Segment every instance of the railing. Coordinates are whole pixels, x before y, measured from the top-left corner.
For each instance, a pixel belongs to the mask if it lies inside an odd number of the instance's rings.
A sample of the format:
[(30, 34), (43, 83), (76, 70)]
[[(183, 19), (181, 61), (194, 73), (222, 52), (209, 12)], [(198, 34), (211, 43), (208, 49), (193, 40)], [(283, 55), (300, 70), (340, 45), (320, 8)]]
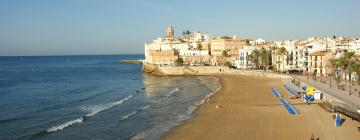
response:
[(360, 114), (357, 109), (354, 108), (349, 106), (349, 105), (342, 103), (334, 101), (325, 100), (324, 102), (323, 100), (323, 103), (326, 107), (330, 109), (329, 111), (334, 112), (338, 112), (343, 114), (353, 119), (354, 120), (360, 121)]

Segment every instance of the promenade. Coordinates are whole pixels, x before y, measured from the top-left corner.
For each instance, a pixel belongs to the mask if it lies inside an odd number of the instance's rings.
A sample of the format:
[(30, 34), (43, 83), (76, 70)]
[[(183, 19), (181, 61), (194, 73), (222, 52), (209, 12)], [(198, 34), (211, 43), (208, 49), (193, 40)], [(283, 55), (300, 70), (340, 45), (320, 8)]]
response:
[(332, 96), (345, 103), (358, 109), (360, 108), (360, 96), (359, 98), (360, 87), (359, 85), (353, 86), (352, 87), (352, 94), (350, 95), (349, 89), (350, 89), (349, 85), (343, 82), (340, 83), (340, 85), (343, 85), (344, 89), (345, 90), (339, 89), (337, 89), (336, 82), (336, 81), (332, 79), (330, 88), (330, 79), (326, 77), (317, 77), (317, 78), (316, 82), (315, 80), (311, 78), (307, 78), (306, 76), (296, 75), (289, 75), (292, 77), (306, 83), (311, 85), (320, 90)]

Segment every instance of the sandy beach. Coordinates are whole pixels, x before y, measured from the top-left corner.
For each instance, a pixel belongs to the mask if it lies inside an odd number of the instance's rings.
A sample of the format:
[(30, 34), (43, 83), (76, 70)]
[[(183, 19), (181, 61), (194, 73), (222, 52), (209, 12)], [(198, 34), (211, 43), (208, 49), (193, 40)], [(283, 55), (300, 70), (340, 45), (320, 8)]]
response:
[[(289, 99), (289, 95), (284, 89), (280, 79), (269, 78), (248, 76), (223, 75), (225, 76), (220, 76), (223, 88), (218, 93), (211, 97), (210, 103), (206, 103), (197, 109), (193, 118), (181, 125), (171, 130), (170, 133), (161, 138), (165, 140), (198, 140), (202, 139), (209, 140), (241, 139), (246, 140), (302, 140), (310, 140), (312, 133), (315, 139), (324, 140), (356, 140), (360, 139), (360, 132), (358, 131), (360, 123), (352, 120), (343, 116), (346, 120), (341, 127), (337, 128), (333, 119), (332, 114), (324, 109), (319, 105), (315, 103), (310, 105), (304, 104), (303, 99)], [(277, 88), (286, 99), (293, 104), (300, 113), (300, 115), (290, 115), (285, 108), (271, 92), (271, 88)]]

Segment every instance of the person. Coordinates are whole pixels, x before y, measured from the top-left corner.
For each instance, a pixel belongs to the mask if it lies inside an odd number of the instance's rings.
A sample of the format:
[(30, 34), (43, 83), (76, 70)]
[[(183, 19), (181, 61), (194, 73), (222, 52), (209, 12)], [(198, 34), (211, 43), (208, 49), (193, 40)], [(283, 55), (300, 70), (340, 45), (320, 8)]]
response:
[(311, 136), (310, 140), (315, 140), (314, 135), (312, 133)]
[(341, 117), (339, 113), (337, 113), (335, 119), (335, 125), (336, 127), (340, 127), (341, 125)]

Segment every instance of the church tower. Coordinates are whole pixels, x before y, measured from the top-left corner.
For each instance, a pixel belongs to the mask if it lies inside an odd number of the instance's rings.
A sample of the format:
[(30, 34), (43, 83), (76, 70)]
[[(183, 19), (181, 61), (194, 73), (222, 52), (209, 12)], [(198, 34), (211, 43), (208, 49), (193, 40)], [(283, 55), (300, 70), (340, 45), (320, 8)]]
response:
[(166, 38), (169, 39), (174, 39), (174, 30), (172, 26), (173, 25), (169, 25), (169, 27), (167, 29), (167, 33)]

